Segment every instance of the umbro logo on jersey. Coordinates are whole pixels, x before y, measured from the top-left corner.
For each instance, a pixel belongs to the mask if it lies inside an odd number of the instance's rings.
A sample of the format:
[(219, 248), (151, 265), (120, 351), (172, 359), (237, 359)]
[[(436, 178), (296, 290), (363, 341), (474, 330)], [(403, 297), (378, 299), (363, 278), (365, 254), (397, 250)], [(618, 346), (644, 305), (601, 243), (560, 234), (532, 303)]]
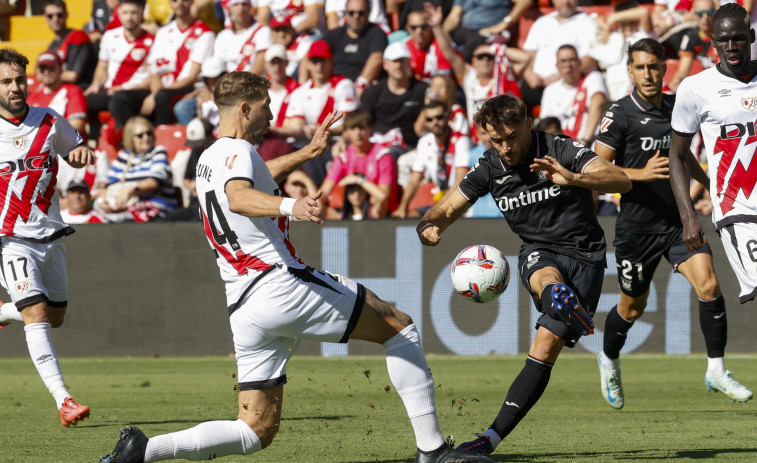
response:
[(13, 146), (17, 149), (22, 151), (26, 149), (29, 145), (29, 139), (26, 137), (22, 137), (18, 138), (14, 138), (13, 141)]
[(730, 96), (731, 92), (731, 90), (727, 89), (721, 89), (721, 90), (717, 92), (720, 94), (721, 98)]
[(512, 177), (512, 175), (507, 175), (505, 176), (495, 180), (496, 183), (501, 185), (502, 184), (506, 181)]
[(646, 125), (651, 119), (647, 117), (647, 118), (644, 119), (639, 122), (641, 123), (639, 124)]

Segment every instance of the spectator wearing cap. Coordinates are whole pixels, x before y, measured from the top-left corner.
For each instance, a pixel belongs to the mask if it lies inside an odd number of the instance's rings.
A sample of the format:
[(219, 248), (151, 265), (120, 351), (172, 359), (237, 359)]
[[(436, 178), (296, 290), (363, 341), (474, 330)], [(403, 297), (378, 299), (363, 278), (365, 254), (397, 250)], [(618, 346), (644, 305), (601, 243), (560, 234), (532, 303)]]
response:
[(269, 94), (271, 101), (269, 105), (273, 118), (271, 122), (271, 130), (275, 130), (283, 126), (291, 94), (300, 85), (297, 81), (286, 74), (287, 63), (287, 55), (286, 50), (283, 45), (277, 44), (273, 44), (265, 53), (265, 69), (266, 77), (271, 81), (271, 86), (269, 89)]
[[(333, 73), (333, 55), (328, 43), (322, 40), (316, 40), (312, 44), (307, 57), (312, 64), (311, 78), (292, 92), (281, 133), (282, 135), (299, 137), (302, 141), (311, 139), (315, 130), (330, 112), (336, 112), (348, 113), (358, 107), (354, 83), (348, 78)], [(342, 121), (338, 121), (330, 129), (331, 134), (340, 135), (342, 130)]]
[(270, 28), (266, 24), (254, 22), (251, 0), (229, 0), (228, 5), (232, 20), (232, 26), (219, 32), (214, 45), (213, 56), (219, 57), (225, 64), (226, 71), (247, 71), (258, 74), (262, 74), (264, 67), (264, 52), (272, 44)]
[[(313, 134), (329, 113), (334, 112), (348, 113), (358, 107), (354, 84), (350, 79), (333, 73), (332, 53), (328, 43), (322, 40), (315, 40), (308, 53), (308, 59), (312, 64), (312, 77), (292, 92), (287, 109), (283, 126), (276, 131), (283, 137), (293, 137), (297, 139), (294, 143), (295, 147), (302, 145), (312, 138)], [(316, 184), (320, 185), (326, 174), (326, 166), (330, 159), (330, 154), (314, 159), (303, 165), (303, 169), (313, 180)], [(331, 126), (330, 131), (333, 135), (341, 135), (343, 120), (339, 120), (336, 124)]]
[(310, 75), (306, 72), (299, 73), (300, 63), (307, 58), (307, 54), (313, 41), (312, 36), (305, 34), (299, 34), (291, 25), (291, 17), (279, 18), (275, 17), (270, 20), (270, 25), (273, 43), (283, 45), (287, 51), (287, 56), (288, 64), (286, 70), (287, 75), (296, 79), (301, 83), (307, 80)]
[(355, 81), (358, 97), (378, 78), (382, 70), (382, 60), (383, 52), (388, 44), (386, 34), (377, 26), (368, 22), (369, 0), (348, 0), (345, 14), (346, 20), (345, 25), (327, 32), (324, 38), (334, 52), (334, 72)]
[(91, 196), (88, 184), (82, 181), (70, 183), (67, 188), (65, 197), (67, 207), (61, 210), (61, 217), (66, 224), (74, 224), (107, 223), (107, 219), (103, 215), (91, 208)]
[[(202, 65), (212, 54), (215, 34), (203, 21), (192, 16), (191, 9), (192, 0), (171, 0), (169, 3), (173, 11), (174, 19), (158, 30), (149, 59), (150, 70), (151, 72), (149, 89), (121, 93), (116, 100), (116, 105), (130, 107), (145, 116), (153, 114), (156, 125), (172, 123), (172, 108), (174, 103), (193, 90), (200, 74)], [(115, 120), (120, 127), (132, 114), (122, 114), (123, 120)]]
[(423, 9), (412, 11), (408, 14), (406, 28), (411, 37), (405, 43), (410, 53), (410, 66), (417, 79), (428, 82), (433, 75), (448, 73), (452, 73), (452, 67), (450, 63), (444, 55), (439, 44), (432, 33), (430, 24), (427, 21), (427, 15)]
[(394, 42), (385, 49), (383, 56), (383, 67), (386, 72), (387, 77), (365, 91), (361, 101), (361, 107), (371, 115), (375, 124), (372, 141), (386, 144), (393, 147), (395, 155), (410, 149), (414, 149), (418, 141), (418, 135), (414, 130), (414, 125), (423, 107), (427, 84), (416, 79), (410, 68), (410, 53), (404, 42)]
[(226, 72), (224, 63), (219, 57), (211, 56), (202, 63), (200, 75), (200, 79), (195, 85), (195, 89), (184, 97), (174, 105), (174, 114), (178, 123), (186, 125), (198, 115), (208, 120), (216, 127), (220, 121), (220, 117), (218, 113), (217, 108), (213, 102), (213, 93), (215, 86), (220, 79)]
[[(150, 83), (148, 57), (155, 38), (142, 28), (145, 0), (121, 0), (118, 10), (121, 26), (106, 31), (101, 40), (97, 65), (92, 82), (84, 93), (87, 98), (90, 132), (89, 137), (96, 140), (99, 136), (100, 128), (99, 112), (106, 110), (113, 116), (126, 109), (115, 106), (112, 97), (117, 92), (126, 90), (147, 89)], [(120, 137), (114, 135), (109, 138), (113, 145), (117, 143)], [(123, 127), (116, 125), (114, 129), (118, 131)]]
[(68, 16), (66, 5), (63, 0), (49, 0), (45, 3), (43, 12), (46, 23), (55, 35), (54, 40), (48, 45), (48, 50), (57, 53), (63, 64), (63, 71), (61, 75), (61, 80), (66, 83), (75, 83), (83, 89), (87, 88), (91, 82), (95, 67), (97, 62), (95, 50), (87, 34), (82, 31), (68, 28), (66, 23)]
[(272, 18), (288, 19), (296, 32), (308, 34), (314, 36), (322, 36), (326, 30), (326, 26), (324, 6), (323, 0), (301, 0), (297, 1), (287, 0), (258, 0), (257, 5), (257, 19), (263, 24), (269, 25)]
[[(347, 4), (348, 0), (325, 0), (325, 11), (327, 27), (328, 30), (333, 30), (345, 25), (347, 22)], [(383, 0), (367, 0), (369, 4), (369, 11), (367, 19), (371, 23), (376, 25), (380, 28), (387, 34), (392, 32), (385, 12)]]
[(28, 96), (27, 103), (32, 106), (49, 107), (67, 119), (73, 127), (83, 134), (87, 120), (87, 101), (81, 89), (73, 83), (65, 83), (62, 79), (62, 61), (54, 51), (45, 51), (38, 57), (36, 67), (36, 76), (39, 84), (35, 88)]

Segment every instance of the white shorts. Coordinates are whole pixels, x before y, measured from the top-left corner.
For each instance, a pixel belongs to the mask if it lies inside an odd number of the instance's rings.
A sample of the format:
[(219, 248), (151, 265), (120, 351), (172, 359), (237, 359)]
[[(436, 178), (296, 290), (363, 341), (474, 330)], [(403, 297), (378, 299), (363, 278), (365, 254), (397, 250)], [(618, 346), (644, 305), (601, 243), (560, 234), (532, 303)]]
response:
[(34, 243), (14, 237), (2, 237), (0, 255), (2, 262), (2, 273), (1, 284), (19, 309), (41, 302), (47, 302), (50, 307), (65, 307), (67, 303), (67, 281), (66, 252), (65, 247), (61, 239), (48, 243)]
[(236, 353), (240, 390), (253, 390), (270, 388), (286, 383), (286, 364), (302, 338), (322, 342), (346, 342), (357, 322), (365, 300), (365, 288), (348, 278), (312, 269), (293, 269), (284, 267), (274, 269), (259, 280), (243, 299), (238, 309), (231, 314), (230, 321)]
[(745, 303), (757, 297), (757, 223), (737, 223), (732, 225), (724, 226), (719, 230), (724, 249), (731, 266), (735, 273), (739, 282), (741, 290), (739, 297), (741, 304)]

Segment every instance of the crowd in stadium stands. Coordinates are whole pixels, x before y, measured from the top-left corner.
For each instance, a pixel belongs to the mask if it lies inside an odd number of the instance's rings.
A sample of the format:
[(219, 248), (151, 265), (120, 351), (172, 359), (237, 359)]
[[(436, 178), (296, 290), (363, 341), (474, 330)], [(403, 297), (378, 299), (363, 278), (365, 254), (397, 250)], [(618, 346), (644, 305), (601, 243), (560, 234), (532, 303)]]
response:
[[(673, 94), (683, 78), (718, 62), (710, 41), (712, 17), (719, 0), (659, 0), (641, 5), (635, 0), (597, 4), (576, 0), (329, 0), (102, 0), (93, 2), (91, 19), (81, 31), (67, 28), (68, 13), (64, 0), (45, 1), (43, 15), (55, 38), (48, 50), (36, 57), (36, 75), (30, 77), (29, 104), (52, 107), (74, 125), (97, 151), (97, 164), (81, 170), (61, 169), (58, 180), (59, 192), (70, 223), (198, 219), (193, 175), (198, 154), (211, 142), (219, 120), (212, 89), (225, 72), (242, 71), (264, 74), (271, 80), (271, 129), (257, 149), (266, 161), (306, 145), (321, 121), (333, 110), (347, 115), (333, 127), (331, 152), (306, 164), (281, 185), (285, 194), (297, 197), (322, 188), (327, 219), (356, 220), (389, 217), (418, 217), (457, 183), (491, 144), (485, 132), (473, 126), (473, 115), (485, 100), (502, 93), (521, 97), (541, 129), (565, 134), (590, 147), (602, 127), (604, 113), (613, 102), (633, 90), (626, 67), (627, 45), (646, 37), (656, 38), (666, 47), (666, 90)], [(618, 200), (610, 195), (597, 195), (597, 213), (616, 215)], [(494, 201), (470, 209), (473, 217), (498, 217)], [(698, 212), (709, 213), (708, 195), (691, 189)]]

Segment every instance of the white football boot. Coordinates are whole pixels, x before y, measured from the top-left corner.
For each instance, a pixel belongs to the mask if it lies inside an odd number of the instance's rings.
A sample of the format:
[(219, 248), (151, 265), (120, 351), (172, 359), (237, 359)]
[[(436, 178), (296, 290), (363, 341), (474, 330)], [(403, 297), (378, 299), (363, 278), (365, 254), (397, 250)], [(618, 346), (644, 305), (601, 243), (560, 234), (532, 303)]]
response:
[(753, 394), (751, 390), (738, 382), (732, 377), (732, 371), (724, 370), (714, 375), (710, 375), (708, 371), (705, 376), (705, 383), (708, 390), (716, 392), (721, 392), (736, 402), (745, 402), (753, 398)]
[(621, 409), (624, 405), (624, 394), (622, 386), (620, 369), (608, 369), (603, 366), (602, 359), (604, 357), (604, 353), (600, 352), (597, 359), (600, 376), (600, 385), (603, 397), (608, 405), (616, 409)]

